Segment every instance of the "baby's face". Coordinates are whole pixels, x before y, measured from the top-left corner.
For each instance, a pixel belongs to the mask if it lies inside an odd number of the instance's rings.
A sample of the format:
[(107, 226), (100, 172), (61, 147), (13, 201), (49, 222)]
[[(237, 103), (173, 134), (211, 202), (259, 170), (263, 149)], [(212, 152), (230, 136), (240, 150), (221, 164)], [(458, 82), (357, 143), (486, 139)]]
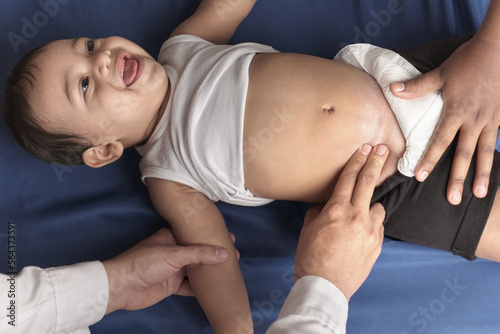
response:
[(33, 72), (36, 78), (31, 101), (37, 118), (42, 121), (42, 126), (49, 131), (65, 132), (88, 139), (97, 145), (105, 144), (111, 140), (120, 140), (126, 147), (138, 144), (147, 139), (161, 114), (160, 110), (165, 101), (168, 85), (168, 80), (163, 67), (144, 50), (136, 44), (120, 37), (110, 37), (101, 39), (80, 38), (69, 40), (59, 40), (49, 44), (46, 51), (42, 53), (35, 59), (34, 64), (41, 70)]

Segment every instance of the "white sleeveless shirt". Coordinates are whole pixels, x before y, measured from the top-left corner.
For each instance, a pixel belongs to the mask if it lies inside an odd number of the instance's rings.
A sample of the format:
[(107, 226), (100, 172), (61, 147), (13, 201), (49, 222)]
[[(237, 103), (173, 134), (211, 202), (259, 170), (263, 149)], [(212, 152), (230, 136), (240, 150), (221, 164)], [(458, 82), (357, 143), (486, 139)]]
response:
[(143, 183), (149, 176), (182, 183), (199, 191), (213, 201), (219, 200), (237, 205), (254, 206), (266, 204), (273, 200), (255, 197), (244, 186), (243, 161), (243, 131), (245, 106), (248, 86), (250, 62), (257, 53), (271, 53), (278, 52), (269, 46), (253, 43), (246, 43), (234, 45), (215, 45), (203, 39), (190, 35), (180, 35), (167, 40), (162, 46), (158, 60), (164, 67), (171, 84), (171, 97), (165, 112), (147, 143), (136, 148), (143, 157), (140, 163)]

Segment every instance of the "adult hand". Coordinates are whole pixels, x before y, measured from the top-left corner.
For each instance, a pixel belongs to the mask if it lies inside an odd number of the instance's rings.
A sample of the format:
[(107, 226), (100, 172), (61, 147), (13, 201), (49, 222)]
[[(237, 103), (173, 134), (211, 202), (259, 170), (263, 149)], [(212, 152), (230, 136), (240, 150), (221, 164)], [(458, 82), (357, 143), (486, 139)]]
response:
[(341, 174), (330, 200), (324, 205), (319, 205), (312, 208), (307, 212), (299, 240), (295, 261), (295, 279), (308, 275), (313, 275), (323, 277), (331, 282), (342, 291), (348, 300), (359, 288), (368, 276), (381, 251), (384, 229), (382, 223), (385, 217), (385, 211), (382, 205), (378, 203), (370, 206), (370, 201), (376, 184), (389, 153), (386, 146), (380, 145), (372, 149), (371, 145), (363, 145), (352, 157)]
[(109, 299), (106, 314), (110, 313), (118, 309), (133, 310), (141, 309), (155, 304), (161, 300), (173, 294), (191, 296), (193, 293), (185, 276), (185, 266), (219, 264), (225, 262), (229, 256), (228, 249), (204, 245), (182, 246), (177, 245), (171, 230), (164, 228), (144, 240), (122, 254), (110, 260), (102, 262), (108, 275), (109, 287)]
[[(460, 130), (459, 139), (448, 183), (447, 196), (449, 202), (456, 205), (461, 202), (464, 182), (475, 150), (477, 145), (477, 164), (472, 191), (476, 197), (481, 198), (486, 197), (491, 172), (498, 128), (500, 124), (500, 67), (497, 60), (500, 52), (500, 37), (498, 33), (492, 39), (485, 33), (479, 32), (471, 40), (460, 47), (438, 68), (414, 79), (401, 83), (391, 84), (391, 91), (395, 96), (406, 99), (412, 99), (440, 89), (444, 100), (444, 108), (439, 122), (434, 132), (430, 142), (423, 156), (416, 167), (416, 179), (423, 182), (431, 172), (443, 153)], [(490, 6), (493, 15), (493, 9), (500, 13), (499, 1), (492, 1)], [(494, 3), (497, 8), (491, 8)]]

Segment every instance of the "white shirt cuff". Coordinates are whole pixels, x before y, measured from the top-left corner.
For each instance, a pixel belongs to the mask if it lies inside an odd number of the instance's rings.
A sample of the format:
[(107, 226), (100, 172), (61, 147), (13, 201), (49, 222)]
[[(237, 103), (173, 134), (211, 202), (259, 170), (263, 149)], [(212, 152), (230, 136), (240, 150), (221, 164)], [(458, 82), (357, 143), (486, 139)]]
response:
[(56, 316), (55, 333), (68, 333), (85, 328), (101, 320), (105, 313), (107, 307), (109, 295), (108, 278), (102, 262), (94, 261), (64, 267), (50, 268), (46, 270), (53, 284), (56, 303)]
[(346, 332), (346, 325), (348, 313), (348, 302), (344, 294), (334, 285), (326, 279), (316, 276), (304, 276), (298, 280), (294, 285), (282, 308), (277, 321), (269, 329), (268, 334), (287, 333), (334, 333), (338, 334)]

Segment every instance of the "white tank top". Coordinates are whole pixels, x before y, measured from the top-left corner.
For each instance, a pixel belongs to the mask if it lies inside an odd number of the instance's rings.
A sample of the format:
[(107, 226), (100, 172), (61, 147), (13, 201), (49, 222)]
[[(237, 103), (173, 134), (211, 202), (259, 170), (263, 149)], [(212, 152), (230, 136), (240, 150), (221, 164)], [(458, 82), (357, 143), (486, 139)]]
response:
[(245, 43), (232, 46), (228, 45), (216, 45), (192, 35), (180, 35), (167, 40), (162, 46), (158, 60), (164, 67), (171, 84), (171, 98), (163, 115), (147, 143), (136, 148), (143, 157), (140, 163), (143, 183), (149, 176), (182, 183), (199, 191), (213, 201), (219, 200), (237, 205), (254, 206), (266, 204), (273, 200), (253, 196), (244, 186), (243, 161), (243, 135), (244, 115), (249, 76), (249, 65), (256, 53), (271, 53), (278, 52), (269, 46), (253, 43)]

